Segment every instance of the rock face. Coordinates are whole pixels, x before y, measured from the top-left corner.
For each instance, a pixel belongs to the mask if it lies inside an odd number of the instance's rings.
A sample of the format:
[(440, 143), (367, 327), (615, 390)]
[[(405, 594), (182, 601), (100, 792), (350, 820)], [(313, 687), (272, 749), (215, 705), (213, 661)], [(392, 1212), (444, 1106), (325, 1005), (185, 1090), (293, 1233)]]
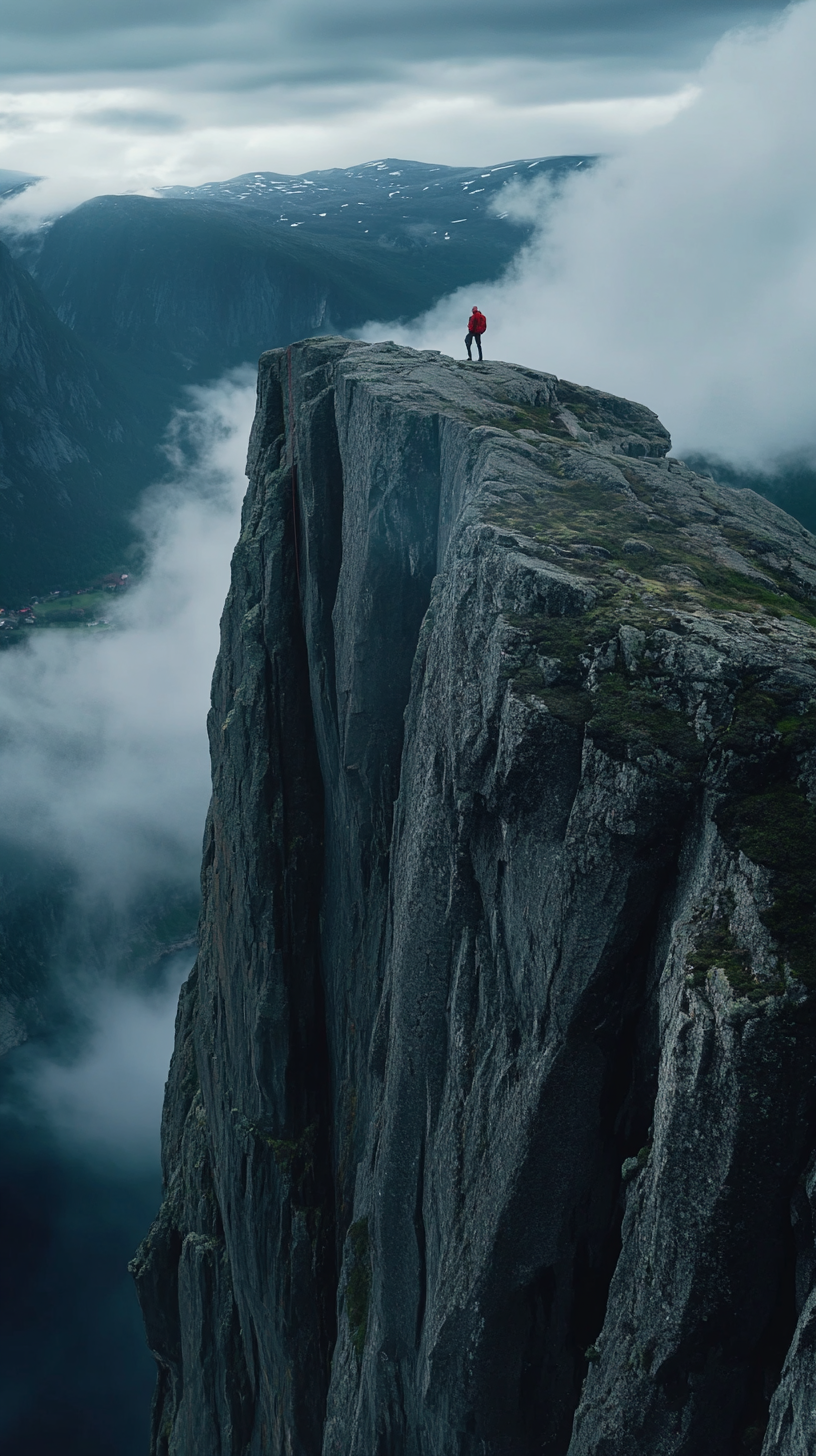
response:
[(163, 401), (134, 400), (128, 382), (116, 376), (105, 357), (81, 344), (50, 308), (31, 279), (0, 242), (0, 605), (16, 607), (33, 592), (77, 582), (85, 584), (95, 575), (111, 571), (134, 532), (129, 516), (138, 493), (159, 473), (162, 461), (150, 442), (157, 441), (170, 413)]
[(816, 540), (760, 496), (719, 487), (666, 457), (670, 438), (644, 407), (508, 364), (471, 365), (395, 347), (321, 338), (262, 358), (248, 492), (212, 694), (213, 801), (205, 838), (201, 956), (182, 996), (163, 1124), (165, 1203), (133, 1266), (159, 1373), (153, 1452), (355, 1456), (661, 1456), (802, 1455), (814, 1445), (816, 991)]

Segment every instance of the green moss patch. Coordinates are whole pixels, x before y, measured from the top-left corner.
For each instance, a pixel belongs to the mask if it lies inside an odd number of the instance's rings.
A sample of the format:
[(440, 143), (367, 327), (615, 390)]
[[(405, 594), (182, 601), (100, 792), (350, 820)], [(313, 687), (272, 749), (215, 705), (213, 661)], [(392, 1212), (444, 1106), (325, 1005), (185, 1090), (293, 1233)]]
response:
[(810, 707), (804, 712), (794, 712), (802, 691), (793, 687), (786, 692), (777, 688), (772, 692), (754, 677), (748, 680), (735, 696), (731, 721), (720, 737), (722, 746), (743, 756), (773, 753), (776, 765), (770, 771), (774, 778), (796, 778), (795, 756), (816, 748), (816, 708)]
[(781, 745), (784, 750), (795, 755), (816, 749), (816, 708), (811, 706), (803, 714), (793, 714), (788, 711), (776, 720), (775, 728), (780, 737)]
[[(702, 545), (698, 550), (679, 530), (689, 522), (660, 501), (659, 513), (647, 518), (623, 489), (575, 479), (556, 478), (559, 472), (548, 463), (551, 480), (540, 488), (526, 487), (514, 492), (514, 500), (492, 506), (486, 517), (490, 523), (517, 532), (563, 555), (569, 570), (621, 595), (621, 587), (613, 580), (615, 572), (624, 569), (635, 584), (651, 593), (656, 611), (703, 607), (712, 611), (766, 612), (779, 616), (793, 616), (816, 627), (816, 613), (802, 598), (795, 585), (761, 563), (761, 571), (776, 583), (770, 586), (718, 562)], [(670, 581), (665, 574), (669, 568), (682, 568), (697, 581)], [(627, 472), (638, 484), (640, 498), (652, 496), (634, 473)], [(626, 542), (642, 542), (643, 551), (626, 550)], [(609, 559), (599, 560), (592, 551), (602, 551)]]
[(567, 410), (589, 434), (601, 440), (612, 439), (617, 432), (639, 437), (643, 443), (642, 455), (659, 455), (666, 452), (670, 444), (669, 436), (652, 413), (643, 407), (612, 397), (599, 396), (594, 392), (561, 380), (557, 384), (557, 401), (554, 411), (547, 406), (526, 404), (501, 393), (494, 395), (496, 407), (489, 415), (483, 411), (465, 410), (465, 414), (476, 422), (510, 430), (530, 428), (572, 444), (574, 439), (559, 417), (562, 410)]
[(755, 681), (749, 681), (735, 696), (731, 722), (720, 738), (724, 747), (744, 756), (750, 755), (767, 748), (773, 741), (776, 735), (776, 727), (780, 712), (780, 703)]
[(318, 1123), (311, 1123), (297, 1139), (283, 1139), (273, 1136), (270, 1130), (261, 1124), (247, 1119), (239, 1114), (237, 1126), (243, 1131), (250, 1134), (271, 1150), (275, 1162), (281, 1174), (290, 1184), (299, 1196), (303, 1196), (303, 1185), (311, 1178), (314, 1168), (314, 1153), (318, 1135)]
[(588, 693), (568, 688), (556, 687), (542, 689), (537, 694), (545, 704), (551, 714), (574, 728), (582, 728), (592, 716), (593, 708), (592, 699)]
[[(589, 735), (612, 757), (642, 756), (661, 749), (688, 770), (702, 764), (706, 752), (682, 713), (668, 706), (645, 678), (617, 670), (605, 671), (600, 675), (598, 689), (591, 695), (584, 687), (586, 666), (595, 651), (616, 636), (620, 617), (604, 605), (579, 617), (510, 618), (514, 625), (520, 626), (533, 650), (559, 662), (559, 681), (547, 687), (540, 669), (527, 663), (513, 674), (513, 686), (517, 692), (534, 694), (544, 702), (552, 714), (576, 728), (586, 725)], [(651, 624), (646, 614), (630, 614), (630, 620), (647, 629)]]
[(727, 917), (707, 921), (698, 937), (695, 949), (688, 961), (690, 969), (687, 983), (698, 989), (705, 984), (710, 971), (717, 968), (722, 970), (736, 995), (756, 1003), (764, 999), (770, 994), (777, 994), (784, 989), (784, 983), (772, 987), (753, 976), (749, 954), (738, 945), (732, 932)]
[(617, 630), (617, 620), (614, 613), (603, 609), (590, 611), (579, 616), (534, 616), (530, 617), (508, 616), (507, 620), (524, 632), (527, 639), (541, 654), (559, 660), (565, 677), (573, 677), (580, 672), (580, 660), (583, 655), (591, 656), (594, 648), (603, 645)]
[(816, 987), (816, 811), (796, 784), (782, 781), (770, 785), (760, 792), (741, 795), (728, 800), (717, 813), (717, 824), (727, 843), (740, 850), (752, 861), (765, 867), (771, 872), (774, 901), (762, 914), (761, 919), (774, 938), (782, 956), (797, 977), (810, 987)]
[[(522, 429), (531, 429), (565, 443), (574, 444), (573, 438), (559, 419), (555, 417), (548, 406), (536, 406), (519, 403), (501, 395), (496, 395), (496, 409), (489, 413), (470, 409), (462, 411), (468, 419), (475, 424), (499, 429), (514, 433)], [(578, 411), (570, 405), (570, 410), (578, 416)]]
[(351, 1252), (352, 1260), (345, 1290), (345, 1308), (352, 1343), (359, 1361), (362, 1357), (366, 1337), (372, 1279), (368, 1223), (367, 1218), (363, 1217), (350, 1226), (347, 1237)]
[(640, 756), (661, 750), (688, 769), (701, 764), (705, 756), (705, 750), (682, 714), (666, 706), (657, 693), (621, 672), (614, 671), (602, 674), (598, 691), (593, 700), (593, 712), (586, 729), (594, 741), (613, 757)]

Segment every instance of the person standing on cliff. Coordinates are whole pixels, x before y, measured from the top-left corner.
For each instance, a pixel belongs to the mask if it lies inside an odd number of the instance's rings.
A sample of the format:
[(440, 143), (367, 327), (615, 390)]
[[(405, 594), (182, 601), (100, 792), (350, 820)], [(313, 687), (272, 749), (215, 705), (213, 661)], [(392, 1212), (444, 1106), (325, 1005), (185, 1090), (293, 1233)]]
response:
[(474, 304), (468, 324), (468, 332), (465, 338), (468, 359), (472, 360), (472, 347), (474, 340), (478, 349), (479, 361), (483, 359), (481, 338), (486, 329), (486, 318)]

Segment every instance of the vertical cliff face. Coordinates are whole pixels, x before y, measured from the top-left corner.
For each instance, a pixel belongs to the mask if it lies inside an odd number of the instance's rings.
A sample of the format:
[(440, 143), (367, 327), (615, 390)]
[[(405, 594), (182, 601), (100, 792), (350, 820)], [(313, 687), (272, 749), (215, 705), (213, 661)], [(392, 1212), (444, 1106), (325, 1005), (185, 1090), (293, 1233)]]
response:
[(521, 368), (464, 364), (395, 347), (317, 340), (263, 356), (246, 504), (212, 692), (213, 801), (206, 834), (201, 957), (182, 997), (164, 1120), (165, 1203), (133, 1266), (159, 1371), (152, 1449), (157, 1453), (324, 1456), (731, 1455), (763, 1449), (797, 1456), (813, 1442), (814, 1225), (816, 908), (816, 540), (759, 496), (724, 489), (665, 458), (669, 437), (648, 409)]

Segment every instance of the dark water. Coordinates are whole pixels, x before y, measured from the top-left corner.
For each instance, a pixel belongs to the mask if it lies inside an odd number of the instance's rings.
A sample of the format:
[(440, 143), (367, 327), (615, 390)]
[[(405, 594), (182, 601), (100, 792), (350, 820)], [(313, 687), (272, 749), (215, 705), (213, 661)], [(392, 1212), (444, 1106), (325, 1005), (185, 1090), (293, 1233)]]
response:
[(149, 1437), (149, 1414), (155, 1367), (147, 1347), (127, 1262), (159, 1206), (160, 1173), (97, 1168), (65, 1152), (42, 1124), (7, 1113), (0, 1116), (0, 1447), (3, 1456), (146, 1456)]

